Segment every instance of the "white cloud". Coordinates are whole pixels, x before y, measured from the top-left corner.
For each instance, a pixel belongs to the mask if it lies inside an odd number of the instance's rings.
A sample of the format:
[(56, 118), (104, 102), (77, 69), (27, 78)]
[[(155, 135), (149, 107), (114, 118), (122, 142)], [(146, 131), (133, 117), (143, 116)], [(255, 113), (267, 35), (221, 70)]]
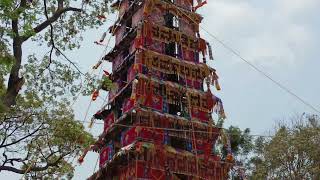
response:
[(283, 11), (285, 15), (286, 14), (291, 15), (303, 13), (302, 14), (308, 13), (307, 14), (311, 11), (317, 10), (319, 8), (320, 2), (319, 0), (275, 0), (276, 6), (276, 7), (280, 8), (277, 10)]
[[(316, 8), (320, 5), (320, 0), (272, 0), (267, 3), (259, 1), (231, 0), (219, 1), (212, 1), (199, 12), (205, 15), (204, 20), (206, 28), (226, 42), (241, 53), (245, 57), (255, 62), (266, 66), (270, 66), (282, 64), (293, 65), (297, 65), (297, 63), (302, 63), (301, 57), (307, 58), (309, 55), (308, 51), (315, 49), (314, 42), (318, 35), (313, 31), (314, 24), (310, 20), (315, 14), (319, 14)], [(210, 36), (204, 36), (208, 38)]]

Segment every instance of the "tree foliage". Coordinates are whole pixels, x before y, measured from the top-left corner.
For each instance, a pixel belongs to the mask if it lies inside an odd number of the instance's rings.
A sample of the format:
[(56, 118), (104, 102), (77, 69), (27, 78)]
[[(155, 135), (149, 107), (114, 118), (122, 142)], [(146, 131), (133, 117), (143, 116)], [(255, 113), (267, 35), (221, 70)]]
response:
[(293, 120), (293, 125), (281, 125), (277, 130), (274, 136), (270, 139), (263, 138), (261, 137), (256, 139), (254, 155), (251, 159), (251, 179), (288, 179), (292, 180), (309, 179), (320, 179), (320, 159), (319, 155), (320, 149), (320, 127), (319, 116), (302, 116), (301, 118)]
[(223, 158), (225, 158), (229, 152), (228, 151), (228, 147), (230, 144), (230, 149), (235, 161), (234, 164), (235, 166), (231, 169), (230, 178), (233, 179), (242, 179), (241, 174), (243, 170), (243, 175), (245, 170), (246, 169), (238, 168), (241, 167), (245, 167), (250, 158), (249, 157), (250, 154), (254, 148), (253, 140), (254, 140), (250, 133), (250, 129), (246, 128), (247, 129), (241, 130), (239, 127), (231, 126), (229, 128), (224, 130), (224, 134), (221, 139), (226, 139), (223, 141), (227, 141), (228, 138), (230, 142), (224, 142), (225, 146), (222, 147), (222, 152)]
[[(41, 178), (58, 178), (64, 177), (71, 178), (73, 174), (73, 169), (71, 161), (75, 155), (79, 154), (80, 150), (92, 143), (93, 137), (85, 131), (83, 125), (75, 119), (71, 105), (72, 101), (79, 93), (88, 92), (88, 88), (82, 88), (85, 82), (95, 87), (95, 81), (80, 71), (77, 65), (64, 54), (68, 50), (73, 50), (80, 47), (83, 32), (87, 29), (101, 26), (104, 23), (95, 17), (107, 12), (108, 0), (92, 0), (88, 1), (66, 0), (0, 0), (0, 7), (0, 137), (0, 172), (9, 171), (20, 174), (26, 174), (26, 177)], [(26, 54), (24, 50), (26, 42), (37, 45), (39, 49), (48, 49), (45, 54), (38, 53)]]

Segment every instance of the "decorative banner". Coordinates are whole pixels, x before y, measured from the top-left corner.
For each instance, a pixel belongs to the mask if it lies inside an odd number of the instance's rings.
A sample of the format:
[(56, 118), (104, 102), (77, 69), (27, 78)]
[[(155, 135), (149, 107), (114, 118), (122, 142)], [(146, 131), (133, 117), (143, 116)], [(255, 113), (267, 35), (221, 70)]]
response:
[(202, 80), (210, 75), (214, 72), (214, 70), (209, 68), (206, 64), (198, 64), (185, 61), (182, 61), (176, 58), (169, 56), (157, 53), (153, 51), (145, 50), (140, 53), (142, 58), (142, 63), (148, 67), (149, 68), (168, 74), (176, 74), (183, 78), (185, 78), (193, 80)]
[[(139, 154), (139, 160), (132, 165), (136, 164), (138, 174), (136, 174), (138, 178), (142, 178), (153, 179), (151, 173), (150, 169), (156, 169), (164, 171), (162, 172), (168, 171), (195, 177), (200, 177), (204, 179), (211, 180), (218, 179), (225, 175), (221, 172), (228, 172), (227, 170), (232, 167), (233, 163), (224, 164), (218, 156), (199, 156), (197, 157), (193, 154), (189, 152), (181, 150), (177, 151), (177, 150), (169, 146), (152, 146), (152, 148), (147, 148), (146, 144), (150, 143), (142, 143), (141, 141), (140, 146), (146, 147)], [(160, 179), (164, 179), (164, 177)]]
[[(162, 114), (156, 111), (139, 109), (138, 111), (137, 109), (137, 122), (139, 126), (156, 127), (155, 129), (150, 128), (155, 132), (157, 131), (157, 128), (167, 128), (171, 129), (176, 128), (181, 129), (185, 129), (187, 130), (191, 128), (193, 122), (194, 130), (198, 132), (195, 133), (195, 138), (204, 142), (209, 142), (213, 145), (215, 142), (220, 133), (220, 129), (215, 127), (209, 126), (202, 123), (199, 123), (196, 121), (191, 122), (186, 119), (182, 118), (179, 118), (176, 116), (166, 114)], [(164, 135), (163, 139), (165, 144), (170, 142), (170, 136), (184, 138), (186, 137), (186, 134), (188, 138), (189, 137), (191, 136), (190, 132), (170, 131), (169, 130), (164, 132), (160, 131), (161, 133), (161, 140), (163, 135)]]
[(191, 113), (192, 118), (200, 120), (202, 122), (208, 122), (209, 120), (209, 116), (208, 112), (204, 111), (202, 111), (196, 108), (192, 108), (192, 115)]
[(164, 134), (163, 130), (161, 130), (157, 129), (157, 130), (150, 128), (145, 128), (137, 126), (138, 127), (133, 127), (122, 133), (122, 138), (121, 136), (122, 143), (121, 141), (122, 146), (125, 146), (130, 144), (137, 140), (142, 140), (140, 139), (147, 141), (151, 141), (156, 144), (162, 144), (164, 140)]
[(113, 112), (112, 112), (105, 118), (104, 123), (104, 132), (107, 132), (111, 126), (114, 122), (115, 121), (115, 117)]
[[(220, 99), (215, 96), (210, 93), (212, 92), (206, 92), (206, 93), (192, 89), (186, 88), (178, 84), (167, 81), (162, 81), (160, 82), (155, 79), (147, 78), (140, 74), (138, 82), (135, 89), (138, 96), (137, 100), (139, 104), (142, 104), (157, 110), (162, 111), (163, 103), (166, 103), (178, 105), (182, 104), (183, 105), (188, 106), (190, 101), (190, 106), (193, 110), (192, 116), (203, 121), (208, 121), (208, 112), (211, 112), (215, 108), (220, 115), (223, 111), (223, 107)], [(163, 102), (163, 97), (165, 98), (166, 102)]]
[(130, 128), (132, 129), (128, 129), (127, 131), (122, 132), (121, 139), (121, 143), (122, 147), (126, 146), (130, 144), (136, 139), (137, 135), (136, 128)]
[(106, 164), (106, 162), (112, 159), (114, 152), (113, 150), (114, 146), (113, 148), (113, 144), (111, 141), (109, 144), (102, 149), (100, 153), (99, 166), (102, 167)]
[(124, 101), (122, 109), (122, 113), (125, 113), (133, 109), (134, 107), (135, 101), (133, 100), (135, 99), (129, 98)]
[(202, 52), (206, 50), (206, 44), (205, 40), (192, 37), (180, 31), (174, 30), (174, 29), (163, 26), (158, 25), (145, 21), (143, 30), (146, 41), (152, 41), (152, 39), (167, 43), (170, 43), (175, 42), (182, 46), (182, 47), (195, 51), (200, 51)]

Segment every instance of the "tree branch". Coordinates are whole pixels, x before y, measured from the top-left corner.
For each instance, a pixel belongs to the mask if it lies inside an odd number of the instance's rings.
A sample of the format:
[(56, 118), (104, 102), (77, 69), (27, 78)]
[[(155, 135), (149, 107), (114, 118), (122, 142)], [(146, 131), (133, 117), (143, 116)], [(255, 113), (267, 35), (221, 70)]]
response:
[(20, 142), (25, 139), (33, 135), (40, 130), (40, 129), (43, 125), (42, 123), (40, 126), (31, 133), (21, 138), (20, 139), (10, 143), (9, 144), (1, 145), (0, 148), (2, 148), (10, 146)]
[(0, 166), (0, 172), (3, 170), (12, 172), (20, 174), (24, 174), (24, 171), (20, 169), (14, 168), (16, 167), (6, 166)]
[[(40, 32), (46, 28), (52, 23), (56, 21), (61, 15), (69, 11), (78, 12), (82, 12), (82, 9), (77, 8), (73, 7), (68, 7), (66, 8), (59, 9), (52, 15), (54, 16), (52, 16), (45, 21), (43, 22), (33, 29), (35, 33), (39, 33)], [(29, 39), (32, 35), (28, 35), (30, 36), (24, 36), (22, 37), (22, 41), (25, 41)]]
[(64, 0), (58, 0), (58, 6), (57, 10), (59, 10), (63, 9), (63, 7), (64, 3), (63, 5)]

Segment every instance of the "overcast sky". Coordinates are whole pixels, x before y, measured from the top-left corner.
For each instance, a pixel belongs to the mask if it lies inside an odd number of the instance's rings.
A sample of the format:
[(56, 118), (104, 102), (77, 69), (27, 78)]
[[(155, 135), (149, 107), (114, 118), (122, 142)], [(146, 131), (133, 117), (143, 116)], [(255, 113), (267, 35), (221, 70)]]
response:
[[(208, 0), (208, 4), (198, 11), (204, 18), (202, 27), (219, 38), (239, 53), (245, 58), (276, 80), (320, 110), (320, 84), (318, 79), (320, 75), (319, 47), (320, 43), (320, 10), (320, 0), (270, 0), (266, 1), (256, 0)], [(281, 120), (285, 120), (291, 116), (298, 114), (315, 112), (281, 89), (222, 46), (202, 30), (201, 34), (213, 47), (215, 61), (209, 61), (210, 66), (217, 69), (222, 90), (215, 93), (222, 99), (228, 119), (226, 121), (225, 126), (234, 125), (243, 128), (250, 128), (253, 134), (266, 134), (273, 131), (275, 123)], [(92, 67), (102, 54), (103, 48), (93, 44), (108, 27), (113, 22), (109, 21), (105, 27), (97, 30), (91, 30), (85, 33), (83, 45), (79, 50), (68, 53), (69, 57), (77, 62), (84, 71), (88, 71)], [(74, 179), (85, 179), (92, 174), (97, 160), (97, 153), (89, 153), (82, 166), (77, 166)], [(83, 120), (90, 101), (90, 97), (81, 97), (74, 107), (78, 119)], [(99, 100), (92, 103), (87, 120), (102, 106), (102, 102)], [(102, 125), (95, 125), (91, 132), (95, 135), (99, 135), (102, 131)], [(8, 179), (14, 176), (1, 174), (0, 177)], [(105, 63), (104, 67), (110, 70), (110, 64)], [(113, 14), (110, 19), (117, 19)]]

